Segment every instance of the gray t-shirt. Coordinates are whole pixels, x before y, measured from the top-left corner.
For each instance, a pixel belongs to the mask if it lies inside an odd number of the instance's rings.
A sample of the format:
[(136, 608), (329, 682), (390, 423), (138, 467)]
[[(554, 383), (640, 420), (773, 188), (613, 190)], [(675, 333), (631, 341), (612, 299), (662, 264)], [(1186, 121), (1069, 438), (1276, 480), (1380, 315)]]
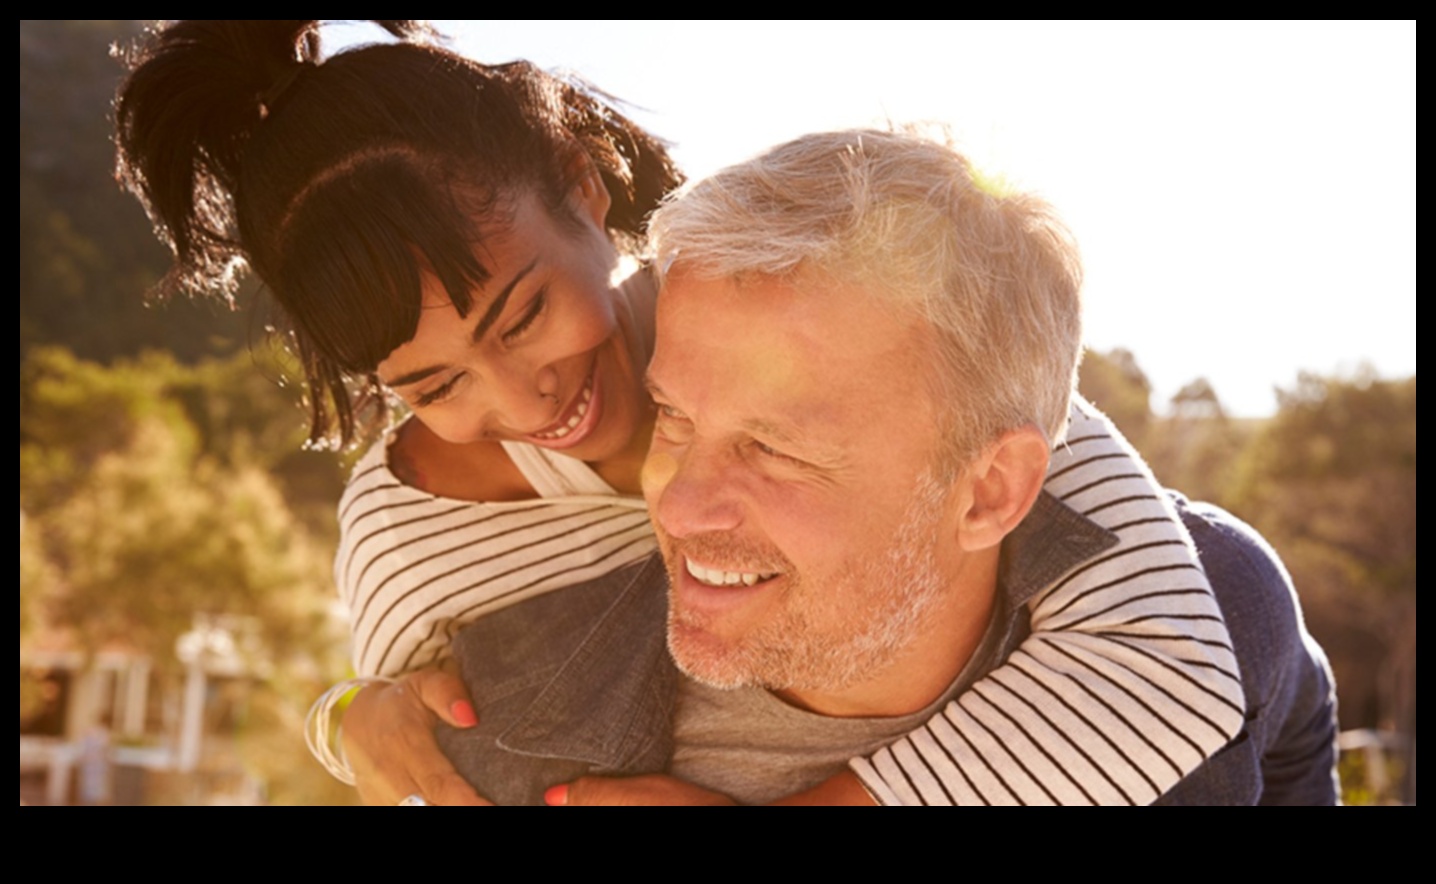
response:
[(674, 776), (726, 794), (743, 804), (762, 804), (816, 785), (841, 770), (851, 758), (866, 756), (922, 725), (971, 684), (981, 663), (991, 656), (998, 632), (990, 622), (984, 637), (960, 673), (943, 694), (922, 709), (904, 716), (876, 718), (839, 718), (820, 715), (790, 705), (765, 689), (755, 688), (728, 690), (713, 688), (681, 675), (674, 718), (675, 751), (670, 770)]

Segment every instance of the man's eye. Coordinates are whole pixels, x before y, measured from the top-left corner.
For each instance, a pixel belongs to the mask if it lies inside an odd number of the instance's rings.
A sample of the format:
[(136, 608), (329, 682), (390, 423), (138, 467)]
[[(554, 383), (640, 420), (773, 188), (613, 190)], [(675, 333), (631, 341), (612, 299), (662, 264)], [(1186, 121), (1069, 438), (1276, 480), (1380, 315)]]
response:
[(691, 438), (693, 431), (692, 421), (681, 411), (669, 405), (657, 403), (657, 417), (655, 429), (655, 437), (674, 443), (681, 443)]
[(526, 308), (524, 312), (517, 322), (502, 334), (503, 341), (507, 343), (517, 340), (529, 329), (542, 313), (547, 301), (547, 288), (540, 290)]
[(453, 391), (462, 375), (456, 375), (439, 386), (416, 397), (415, 406), (420, 407), (431, 405), (443, 400)]
[(754, 440), (752, 444), (758, 451), (766, 457), (787, 463), (794, 464), (801, 464), (803, 462), (774, 448), (756, 440)]

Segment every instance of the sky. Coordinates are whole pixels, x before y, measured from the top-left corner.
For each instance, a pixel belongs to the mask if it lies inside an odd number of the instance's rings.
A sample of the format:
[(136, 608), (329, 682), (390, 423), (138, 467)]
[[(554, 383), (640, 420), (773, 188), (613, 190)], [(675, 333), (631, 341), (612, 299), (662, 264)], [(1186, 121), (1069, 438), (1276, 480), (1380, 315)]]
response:
[(520, 58), (578, 74), (629, 103), (633, 118), (672, 143), (683, 169), (697, 177), (807, 131), (900, 122), (941, 122), (982, 168), (1045, 196), (1074, 229), (1086, 264), (1086, 340), (1095, 349), (1129, 348), (1154, 383), (1154, 408), (1198, 375), (1209, 378), (1230, 413), (1256, 416), (1275, 409), (1274, 386), (1292, 386), (1299, 369), (1344, 374), (1367, 362), (1385, 377), (1415, 373), (1415, 23), (834, 23), (437, 21), (458, 50), (488, 63)]

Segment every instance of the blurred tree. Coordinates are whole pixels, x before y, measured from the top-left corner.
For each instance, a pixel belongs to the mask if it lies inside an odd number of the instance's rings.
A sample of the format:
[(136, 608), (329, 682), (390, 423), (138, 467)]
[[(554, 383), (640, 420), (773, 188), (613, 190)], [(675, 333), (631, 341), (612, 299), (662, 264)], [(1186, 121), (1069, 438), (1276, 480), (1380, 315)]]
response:
[(137, 202), (114, 183), (111, 104), (123, 70), (109, 54), (110, 44), (128, 42), (141, 32), (141, 21), (20, 20), (20, 353), (22, 360), (32, 345), (63, 344), (83, 357), (105, 361), (159, 346), (187, 360), (235, 351), (251, 336), (248, 318), (210, 302), (181, 300), (157, 307), (146, 306), (145, 293), (164, 274), (169, 261)]
[(1193, 498), (1227, 505), (1244, 446), (1248, 443), (1260, 422), (1229, 419), (1215, 390), (1206, 378), (1197, 378), (1184, 386), (1170, 399), (1168, 416), (1153, 423), (1144, 451), (1158, 476), (1166, 483)]
[[(20, 544), (19, 548), (20, 570), (19, 602), (20, 634), (22, 644), (31, 633), (39, 618), (39, 610), (55, 588), (54, 569), (45, 558), (35, 528), (28, 526), (23, 510), (20, 514)], [(23, 720), (38, 708), (42, 700), (38, 681), (22, 667), (20, 674), (20, 715)]]
[(1172, 416), (1179, 419), (1189, 420), (1196, 419), (1225, 419), (1225, 411), (1213, 387), (1205, 377), (1199, 377), (1181, 388), (1172, 398), (1170, 403)]
[(1301, 594), (1309, 625), (1330, 656), (1341, 688), (1343, 727), (1384, 727), (1415, 736), (1416, 520), (1416, 379), (1380, 380), (1369, 369), (1349, 378), (1329, 378), (1303, 372), (1292, 389), (1278, 391), (1279, 411), (1245, 451), (1231, 505), (1267, 536), (1282, 554)]
[(1153, 417), (1150, 405), (1151, 383), (1138, 365), (1131, 351), (1121, 348), (1104, 353), (1090, 349), (1085, 352), (1079, 375), (1079, 392), (1110, 417), (1128, 439), (1140, 449), (1145, 441)]
[[(304, 749), (298, 723), (309, 700), (347, 669), (344, 623), (334, 616), (328, 557), (333, 545), (332, 509), (341, 485), (338, 465), (331, 454), (298, 451), (302, 432), (293, 403), (244, 356), (183, 367), (168, 355), (153, 353), (105, 367), (54, 348), (36, 348), (21, 366), (22, 627), (27, 585), (45, 577), (52, 586), (44, 610), (48, 624), (74, 635), (80, 648), (93, 650), (115, 640), (149, 655), (159, 670), (177, 668), (176, 640), (193, 627), (197, 615), (235, 616), (257, 625), (250, 653), (251, 671), (262, 676), (249, 708), (263, 711), (244, 722), (241, 736), (268, 747), (256, 759), (275, 797), (331, 801), (346, 795), (330, 789)], [(28, 559), (25, 540), (31, 535), (40, 542)]]
[(165, 657), (196, 611), (265, 616), (275, 638), (314, 628), (305, 621), (318, 599), (327, 601), (327, 564), (321, 550), (333, 536), (328, 513), (309, 526), (296, 518), (278, 479), (289, 473), (296, 477), (288, 490), (312, 490), (311, 505), (330, 507), (340, 491), (340, 476), (332, 455), (299, 452), (301, 432), (292, 404), (252, 366), (248, 356), (186, 368), (167, 355), (152, 353), (107, 368), (53, 348), (40, 348), (21, 366), (21, 504), (43, 539), (46, 556), (62, 576), (70, 623), (95, 642), (117, 635)]

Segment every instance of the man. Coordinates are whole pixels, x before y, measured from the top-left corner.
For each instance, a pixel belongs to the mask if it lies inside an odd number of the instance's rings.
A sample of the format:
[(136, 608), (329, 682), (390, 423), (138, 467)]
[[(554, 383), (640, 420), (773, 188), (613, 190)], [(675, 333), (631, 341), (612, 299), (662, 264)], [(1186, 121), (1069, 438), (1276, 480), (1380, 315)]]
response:
[[(484, 720), (477, 734), (446, 738), (450, 754), (489, 798), (532, 801), (542, 788), (592, 772), (670, 772), (746, 802), (761, 802), (817, 782), (845, 764), (906, 734), (1010, 653), (1025, 632), (1024, 590), (1091, 562), (1108, 533), (1042, 492), (1051, 446), (1063, 436), (1080, 335), (1074, 256), (1041, 202), (994, 190), (948, 148), (903, 134), (860, 132), (808, 136), (704, 182), (655, 218), (654, 230), (665, 278), (649, 384), (660, 414), (643, 481), (669, 579), (651, 562), (487, 618), (466, 631), (457, 646)], [(1248, 693), (1248, 724), (1240, 737), (1164, 798), (1168, 802), (1331, 801), (1332, 699), (1323, 661), (1304, 636), (1285, 577), (1259, 541), (1221, 512), (1184, 511), (1234, 635)], [(960, 796), (904, 775), (892, 779), (885, 801), (989, 800), (1001, 787), (974, 782)]]

